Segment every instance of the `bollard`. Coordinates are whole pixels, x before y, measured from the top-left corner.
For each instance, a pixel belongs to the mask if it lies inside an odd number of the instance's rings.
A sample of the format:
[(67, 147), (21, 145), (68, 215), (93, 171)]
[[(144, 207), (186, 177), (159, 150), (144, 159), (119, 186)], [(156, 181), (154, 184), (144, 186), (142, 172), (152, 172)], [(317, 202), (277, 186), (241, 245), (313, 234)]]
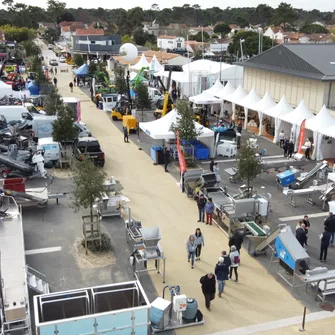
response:
[(307, 308), (305, 307), (304, 306), (303, 316), (301, 329), (299, 329), (300, 332), (304, 332), (305, 331), (305, 327), (306, 313)]

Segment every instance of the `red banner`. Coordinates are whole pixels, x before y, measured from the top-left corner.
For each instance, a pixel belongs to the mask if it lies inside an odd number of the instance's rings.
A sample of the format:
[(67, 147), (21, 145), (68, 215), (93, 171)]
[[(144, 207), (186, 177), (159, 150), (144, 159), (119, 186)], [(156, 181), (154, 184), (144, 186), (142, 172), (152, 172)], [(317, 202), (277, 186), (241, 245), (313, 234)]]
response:
[(78, 99), (77, 106), (77, 121), (80, 122), (81, 120), (81, 104), (79, 100)]
[(176, 134), (177, 142), (177, 146), (178, 158), (180, 171), (181, 177), (186, 171), (186, 164), (185, 159), (183, 153), (181, 149), (179, 133), (179, 131), (178, 130)]
[(298, 153), (302, 154), (302, 145), (303, 147), (305, 137), (306, 129), (305, 127), (306, 119), (302, 121), (300, 128), (300, 130), (298, 142)]

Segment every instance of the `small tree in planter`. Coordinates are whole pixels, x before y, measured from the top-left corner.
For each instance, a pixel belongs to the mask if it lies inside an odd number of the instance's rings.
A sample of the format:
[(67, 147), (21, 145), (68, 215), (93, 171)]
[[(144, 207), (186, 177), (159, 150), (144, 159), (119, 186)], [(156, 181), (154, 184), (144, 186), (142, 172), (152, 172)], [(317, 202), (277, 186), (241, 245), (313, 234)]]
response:
[(57, 88), (53, 86), (52, 86), (45, 100), (45, 111), (47, 114), (48, 115), (57, 115), (57, 113), (63, 109), (64, 109), (64, 104), (62, 98), (58, 92)]
[(106, 191), (104, 184), (106, 179), (106, 175), (103, 170), (96, 167), (91, 159), (84, 154), (79, 162), (78, 160), (74, 165), (73, 174), (74, 189), (72, 193), (72, 203), (70, 206), (77, 212), (83, 209), (89, 209), (89, 216), (83, 216), (83, 225), (84, 241), (86, 248), (86, 252), (87, 254), (88, 243), (94, 244), (97, 239), (100, 243), (100, 247), (102, 247), (102, 238), (100, 230), (100, 218), (96, 215), (94, 215), (93, 208), (96, 199), (100, 199)]
[[(187, 100), (178, 100), (176, 106), (179, 117), (175, 123), (171, 125), (171, 130), (176, 134), (178, 130), (179, 132), (180, 139), (187, 141), (187, 142), (195, 140), (202, 132), (201, 130), (197, 130), (194, 120), (194, 114)], [(187, 162), (187, 157), (185, 157), (185, 158)], [(194, 158), (192, 156), (192, 161)]]
[(141, 110), (141, 119), (143, 123), (143, 110), (146, 109), (150, 109), (151, 107), (151, 100), (149, 97), (148, 91), (148, 87), (142, 83), (138, 83), (135, 88), (136, 97), (135, 100), (136, 109)]
[(247, 185), (249, 191), (250, 188), (250, 182), (258, 176), (261, 172), (261, 167), (260, 162), (256, 156), (253, 149), (247, 142), (243, 142), (241, 146), (238, 153), (237, 158), (237, 164), (239, 176), (242, 179), (247, 181)]

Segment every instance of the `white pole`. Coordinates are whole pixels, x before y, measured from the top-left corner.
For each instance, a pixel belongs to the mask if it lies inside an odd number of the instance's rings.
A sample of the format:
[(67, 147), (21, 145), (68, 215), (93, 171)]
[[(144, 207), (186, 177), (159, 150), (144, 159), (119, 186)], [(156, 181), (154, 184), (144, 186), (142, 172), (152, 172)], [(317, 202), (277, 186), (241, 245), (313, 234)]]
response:
[(204, 59), (204, 39), (203, 36), (204, 38), (203, 33), (203, 25), (202, 27), (202, 59)]
[(240, 45), (241, 53), (241, 57), (242, 63), (244, 61), (243, 48), (242, 44), (242, 40), (240, 38)]

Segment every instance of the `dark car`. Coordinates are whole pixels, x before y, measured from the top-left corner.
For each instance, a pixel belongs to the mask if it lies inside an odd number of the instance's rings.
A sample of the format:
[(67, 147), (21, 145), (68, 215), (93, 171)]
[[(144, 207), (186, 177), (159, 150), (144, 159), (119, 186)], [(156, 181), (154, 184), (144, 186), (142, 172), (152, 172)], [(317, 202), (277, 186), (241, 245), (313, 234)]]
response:
[(83, 155), (88, 155), (90, 159), (92, 159), (94, 163), (98, 166), (103, 167), (105, 163), (105, 155), (103, 151), (101, 150), (100, 145), (97, 139), (93, 137), (81, 137), (77, 139), (76, 139), (74, 143), (73, 144), (73, 148), (74, 156), (75, 156), (77, 160), (82, 160)]

